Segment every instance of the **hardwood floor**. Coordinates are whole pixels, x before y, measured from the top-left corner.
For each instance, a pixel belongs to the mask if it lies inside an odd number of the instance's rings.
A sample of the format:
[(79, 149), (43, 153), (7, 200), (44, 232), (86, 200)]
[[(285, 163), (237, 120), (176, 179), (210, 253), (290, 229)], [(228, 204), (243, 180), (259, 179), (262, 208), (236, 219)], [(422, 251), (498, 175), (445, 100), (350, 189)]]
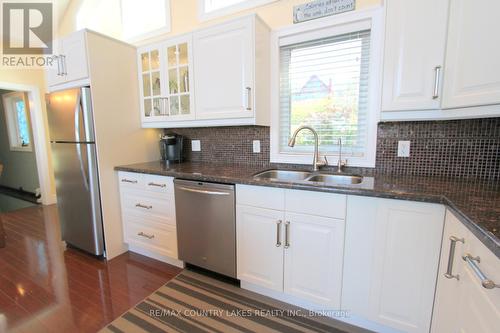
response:
[(96, 332), (164, 284), (180, 272), (179, 268), (130, 252), (124, 254), (109, 261), (100, 260), (74, 249), (63, 249), (61, 241), (56, 206), (36, 206), (0, 214), (6, 234), (6, 247), (0, 249), (0, 332)]

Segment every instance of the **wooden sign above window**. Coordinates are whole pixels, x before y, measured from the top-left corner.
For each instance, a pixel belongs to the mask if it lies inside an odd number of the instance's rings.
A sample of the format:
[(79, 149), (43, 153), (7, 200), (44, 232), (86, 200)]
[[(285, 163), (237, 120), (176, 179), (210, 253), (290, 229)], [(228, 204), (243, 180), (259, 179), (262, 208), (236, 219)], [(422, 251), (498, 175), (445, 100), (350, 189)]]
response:
[(300, 5), (294, 7), (293, 14), (294, 23), (298, 23), (319, 18), (332, 15), (354, 10), (355, 8), (355, 0), (315, 0), (308, 3)]

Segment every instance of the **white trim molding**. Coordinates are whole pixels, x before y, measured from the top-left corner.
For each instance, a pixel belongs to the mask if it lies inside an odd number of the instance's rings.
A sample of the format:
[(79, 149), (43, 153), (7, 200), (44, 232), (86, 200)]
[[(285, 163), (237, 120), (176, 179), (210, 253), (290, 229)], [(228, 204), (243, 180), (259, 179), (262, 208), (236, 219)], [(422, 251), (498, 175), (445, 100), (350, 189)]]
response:
[(205, 5), (207, 0), (198, 0), (198, 15), (200, 21), (206, 21), (231, 14), (248, 9), (257, 7), (269, 4), (279, 0), (244, 0), (233, 5), (230, 5), (222, 8), (207, 12)]
[[(280, 141), (279, 136), (280, 122), (280, 110), (279, 106), (280, 86), (279, 59), (280, 45), (283, 40), (292, 41), (305, 35), (314, 39), (325, 37), (325, 32), (336, 34), (342, 34), (351, 31), (362, 30), (368, 27), (371, 31), (371, 37), (369, 90), (368, 97), (369, 103), (366, 152), (363, 157), (348, 157), (348, 166), (374, 167), (375, 163), (377, 128), (377, 124), (380, 116), (382, 68), (384, 31), (384, 12), (381, 6), (340, 14), (282, 28), (273, 32), (271, 36), (271, 101), (270, 160), (274, 163), (287, 163), (310, 164), (312, 159), (311, 153), (286, 153), (280, 152)], [(330, 165), (335, 165), (339, 158), (338, 154), (327, 154)]]
[(29, 109), (31, 121), (33, 144), (35, 152), (40, 189), (42, 197), (42, 204), (47, 205), (53, 204), (56, 202), (55, 195), (51, 190), (51, 182), (50, 178), (48, 139), (45, 126), (46, 120), (46, 116), (43, 111), (39, 87), (35, 85), (26, 85), (0, 81), (0, 89), (26, 92), (28, 97)]

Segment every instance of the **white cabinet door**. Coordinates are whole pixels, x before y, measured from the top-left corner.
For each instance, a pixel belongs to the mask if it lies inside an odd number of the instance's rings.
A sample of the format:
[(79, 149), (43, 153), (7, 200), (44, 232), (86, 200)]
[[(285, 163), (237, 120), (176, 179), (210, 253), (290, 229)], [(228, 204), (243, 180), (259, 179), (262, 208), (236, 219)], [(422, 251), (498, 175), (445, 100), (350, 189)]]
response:
[(237, 205), (237, 275), (238, 279), (277, 291), (283, 291), (283, 212), (275, 210), (265, 209), (241, 205)]
[[(490, 279), (496, 283), (500, 284), (500, 260), (477, 239), (449, 210), (446, 215), (445, 230), (443, 238), (443, 247), (441, 253), (440, 269), (438, 279), (431, 333), (450, 332), (457, 332), (470, 333), (475, 332), (490, 333), (497, 332), (500, 321), (500, 288), (487, 289), (482, 286), (481, 282), (469, 264), (464, 261), (462, 257), (467, 254), (480, 258), (480, 262), (476, 263), (479, 269)], [(451, 241), (457, 239), (454, 253), (450, 253)], [(451, 272), (454, 277), (444, 275)], [(452, 264), (449, 272), (448, 271), (450, 260)]]
[(253, 117), (253, 99), (254, 87), (253, 83), (254, 63), (254, 21), (250, 18), (246, 18), (199, 31), (194, 34), (194, 58), (196, 102), (196, 119), (215, 119)]
[(62, 51), (65, 59), (63, 59), (66, 82), (88, 78), (88, 67), (85, 31), (79, 31), (72, 34), (62, 40)]
[(168, 102), (165, 98), (166, 93), (164, 69), (164, 53), (161, 44), (153, 44), (138, 50), (138, 65), (139, 85), (141, 101), (141, 118), (142, 122), (150, 122), (165, 118), (168, 113)]
[(344, 239), (344, 221), (331, 218), (292, 213), (286, 213), (284, 249), (285, 249), (284, 278), (284, 292), (321, 305), (325, 305), (332, 310), (340, 307), (342, 281), (342, 270)]
[(448, 0), (386, 0), (386, 28), (383, 75), (383, 90), (382, 111), (440, 109), (440, 104), (440, 84), (445, 53), (448, 7)]
[(397, 200), (349, 196), (347, 208), (342, 307), (350, 310), (353, 314), (386, 326), (407, 332), (428, 332), (430, 327), (444, 218), (444, 207), (440, 205)]
[(500, 27), (499, 15), (500, 11), (500, 0), (482, 0), (478, 1), (462, 0), (452, 0), (450, 7), (450, 20), (448, 36), (443, 99), (443, 108), (448, 108), (494, 104), (500, 103), (500, 44), (496, 37)]
[(86, 41), (86, 32), (83, 30), (74, 33), (58, 41), (59, 47), (59, 53), (60, 53), (54, 61), (54, 66), (47, 71), (47, 83), (50, 87), (69, 82), (89, 78)]

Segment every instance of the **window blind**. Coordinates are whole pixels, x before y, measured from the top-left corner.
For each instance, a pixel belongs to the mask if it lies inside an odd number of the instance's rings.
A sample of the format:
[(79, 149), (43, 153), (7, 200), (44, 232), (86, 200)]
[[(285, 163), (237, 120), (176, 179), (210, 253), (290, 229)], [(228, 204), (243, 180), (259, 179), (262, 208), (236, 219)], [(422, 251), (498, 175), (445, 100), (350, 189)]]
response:
[(313, 151), (314, 137), (309, 131), (301, 132), (297, 137), (295, 148), (287, 147), (288, 140), (295, 129), (302, 125), (312, 126), (318, 133), (321, 153), (338, 153), (338, 138), (342, 139), (344, 154), (361, 157), (365, 154), (367, 142), (368, 87), (370, 50), (370, 30), (364, 30), (280, 47), (280, 152), (293, 154)]

